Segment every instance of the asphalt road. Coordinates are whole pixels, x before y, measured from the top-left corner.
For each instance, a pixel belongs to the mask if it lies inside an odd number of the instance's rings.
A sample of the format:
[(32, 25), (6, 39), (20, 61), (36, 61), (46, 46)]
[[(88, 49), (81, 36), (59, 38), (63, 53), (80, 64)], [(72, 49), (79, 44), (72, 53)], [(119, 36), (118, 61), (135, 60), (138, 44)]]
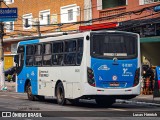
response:
[[(122, 118), (125, 119), (133, 119), (137, 118), (137, 116), (143, 119), (143, 118), (148, 119), (152, 118), (157, 119), (160, 117), (160, 111), (159, 106), (154, 106), (146, 104), (142, 104), (130, 103), (121, 103), (119, 102), (108, 108), (104, 107), (100, 107), (95, 104), (94, 100), (81, 100), (81, 102), (77, 105), (68, 104), (64, 106), (61, 106), (57, 104), (55, 99), (48, 98), (44, 101), (29, 101), (27, 98), (26, 94), (22, 94), (13, 92), (0, 92), (0, 108), (1, 114), (2, 116), (2, 112), (11, 112), (12, 114), (12, 118), (17, 120), (22, 118), (26, 120), (43, 119), (47, 116), (47, 119), (51, 119), (66, 120), (71, 120), (75, 119), (82, 120), (95, 119), (93, 120), (100, 119), (107, 119), (109, 120), (114, 118), (115, 119), (121, 120)], [(38, 118), (32, 118), (35, 116), (31, 114), (34, 113), (36, 117), (36, 114)], [(11, 119), (9, 118), (4, 118), (3, 116), (3, 119)], [(30, 118), (27, 118), (29, 114)], [(39, 117), (43, 116), (42, 117), (42, 118)]]

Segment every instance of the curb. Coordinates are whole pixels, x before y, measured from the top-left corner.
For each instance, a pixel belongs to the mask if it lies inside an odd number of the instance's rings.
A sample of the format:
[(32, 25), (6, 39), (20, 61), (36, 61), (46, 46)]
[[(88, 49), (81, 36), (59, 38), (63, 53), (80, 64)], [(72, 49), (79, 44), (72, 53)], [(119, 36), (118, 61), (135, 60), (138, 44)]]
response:
[(154, 102), (146, 101), (147, 100), (142, 101), (138, 100), (118, 100), (115, 102), (120, 103), (134, 104), (144, 105), (155, 106), (160, 107), (160, 103), (159, 102), (155, 102), (154, 100)]

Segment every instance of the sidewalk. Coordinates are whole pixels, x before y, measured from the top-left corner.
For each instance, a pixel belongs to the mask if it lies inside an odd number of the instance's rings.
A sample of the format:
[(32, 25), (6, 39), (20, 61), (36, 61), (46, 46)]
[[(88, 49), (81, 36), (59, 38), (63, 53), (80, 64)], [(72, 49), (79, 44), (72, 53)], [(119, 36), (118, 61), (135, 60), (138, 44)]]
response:
[(16, 92), (16, 88), (15, 85), (16, 87), (16, 82), (12, 82), (11, 80), (11, 82), (5, 81), (5, 86), (7, 86), (7, 90), (5, 91), (12, 92)]
[(153, 95), (138, 95), (140, 96), (135, 97), (137, 98), (131, 99), (138, 102), (142, 102), (153, 103), (160, 104), (160, 97), (153, 98)]

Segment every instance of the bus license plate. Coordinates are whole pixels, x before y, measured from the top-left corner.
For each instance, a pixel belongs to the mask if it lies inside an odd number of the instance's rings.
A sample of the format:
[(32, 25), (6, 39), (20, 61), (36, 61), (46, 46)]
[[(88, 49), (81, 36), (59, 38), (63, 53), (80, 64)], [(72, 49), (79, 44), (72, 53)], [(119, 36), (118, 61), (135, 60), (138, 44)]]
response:
[(115, 82), (110, 83), (110, 86), (113, 87), (118, 87), (119, 85), (119, 83)]

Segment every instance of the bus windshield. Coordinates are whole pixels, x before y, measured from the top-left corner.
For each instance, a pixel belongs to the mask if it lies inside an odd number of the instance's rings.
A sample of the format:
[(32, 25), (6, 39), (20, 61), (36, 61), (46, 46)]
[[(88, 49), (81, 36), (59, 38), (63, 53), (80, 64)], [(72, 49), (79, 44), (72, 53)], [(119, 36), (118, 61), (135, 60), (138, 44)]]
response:
[(132, 34), (126, 34), (128, 35), (121, 33), (115, 33), (99, 34), (93, 33), (91, 36), (91, 55), (92, 57), (103, 58), (109, 58), (113, 59), (115, 57), (119, 59), (128, 59), (137, 57), (137, 36)]

